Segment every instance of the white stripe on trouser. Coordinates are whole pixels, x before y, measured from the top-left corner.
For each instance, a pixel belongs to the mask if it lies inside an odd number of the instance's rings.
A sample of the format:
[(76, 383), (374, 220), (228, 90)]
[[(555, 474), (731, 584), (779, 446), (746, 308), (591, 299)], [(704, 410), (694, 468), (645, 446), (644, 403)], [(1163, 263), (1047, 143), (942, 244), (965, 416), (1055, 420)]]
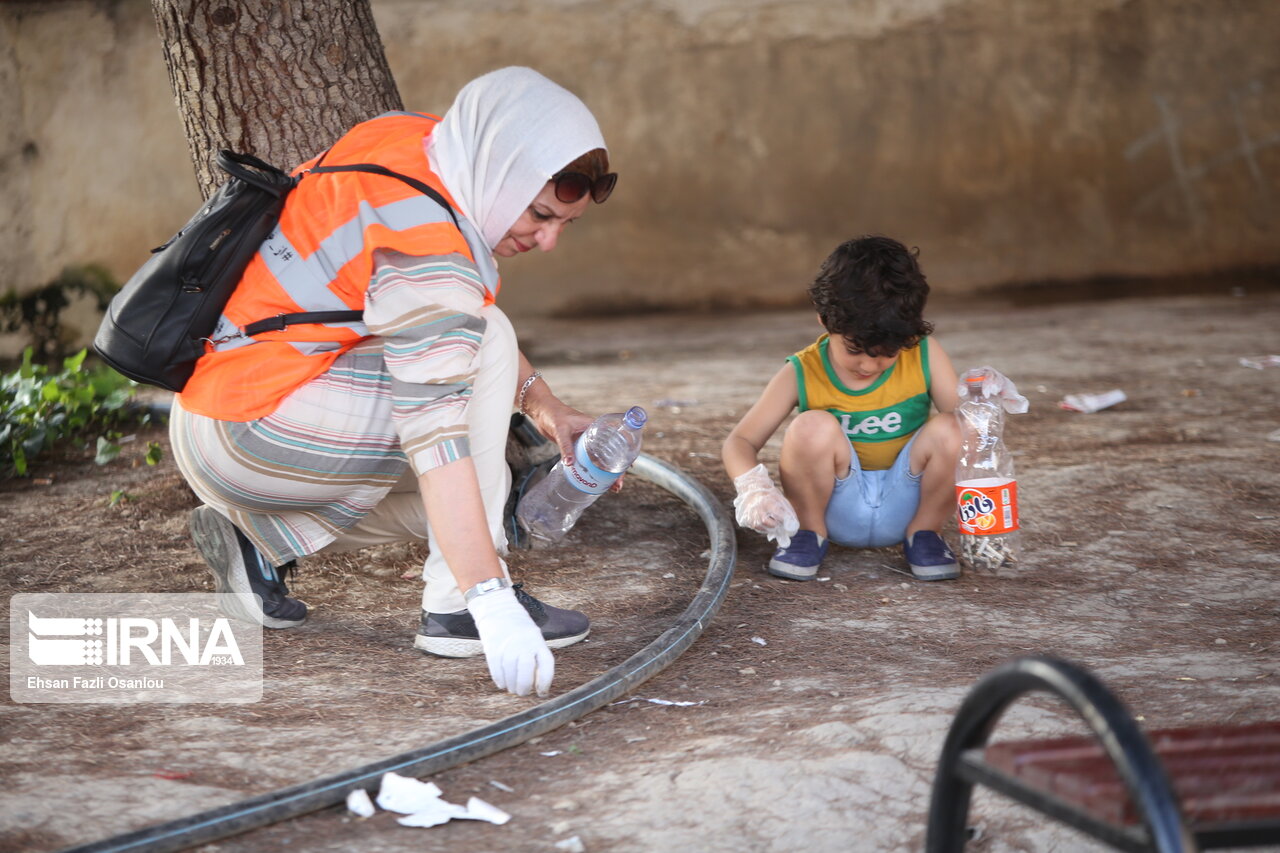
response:
[[(478, 368), (467, 411), (471, 457), (476, 470), (490, 533), (498, 553), (505, 554), (507, 542), (503, 524), (503, 512), (512, 478), (506, 460), (506, 446), (518, 371), (518, 346), (514, 330), (505, 314), (492, 304), (480, 312), (487, 325), (477, 358)], [(423, 566), (423, 609), (435, 613), (450, 613), (465, 609), (465, 601), (429, 527), (415, 477), (411, 469), (373, 511), (342, 533), (322, 553), (353, 550), (374, 545), (429, 538), (430, 552)]]

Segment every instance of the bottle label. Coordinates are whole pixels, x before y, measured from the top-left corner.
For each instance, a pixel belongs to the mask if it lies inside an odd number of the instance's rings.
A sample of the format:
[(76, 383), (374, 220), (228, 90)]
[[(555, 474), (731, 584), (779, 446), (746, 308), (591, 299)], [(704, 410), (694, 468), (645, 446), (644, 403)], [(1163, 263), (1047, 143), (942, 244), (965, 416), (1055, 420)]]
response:
[(1010, 479), (985, 478), (966, 481), (956, 484), (960, 533), (976, 535), (992, 535), (1009, 533), (1018, 529), (1017, 486), (1016, 480)]
[(580, 440), (575, 447), (573, 464), (565, 467), (565, 476), (569, 483), (579, 490), (589, 494), (601, 494), (610, 488), (620, 475), (605, 471), (597, 467), (590, 462)]

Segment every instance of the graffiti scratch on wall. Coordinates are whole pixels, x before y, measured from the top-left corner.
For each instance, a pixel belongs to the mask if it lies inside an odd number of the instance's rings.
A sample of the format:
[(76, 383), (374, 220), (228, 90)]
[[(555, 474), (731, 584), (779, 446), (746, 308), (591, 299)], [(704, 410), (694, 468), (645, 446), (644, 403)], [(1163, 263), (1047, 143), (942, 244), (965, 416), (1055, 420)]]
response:
[[(1259, 152), (1280, 144), (1280, 129), (1259, 135), (1250, 131), (1248, 119), (1258, 117), (1267, 102), (1268, 90), (1261, 80), (1254, 80), (1243, 87), (1229, 90), (1225, 97), (1209, 106), (1179, 113), (1169, 95), (1157, 94), (1153, 98), (1160, 120), (1158, 125), (1128, 145), (1124, 151), (1125, 160), (1132, 162), (1150, 152), (1163, 151), (1168, 158), (1169, 178), (1140, 197), (1132, 207), (1133, 214), (1141, 214), (1167, 202), (1171, 196), (1177, 197), (1190, 226), (1197, 234), (1206, 226), (1207, 215), (1200, 188), (1206, 179), (1227, 167), (1244, 166), (1266, 212), (1270, 213), (1272, 190), (1258, 157)], [(1194, 163), (1188, 161), (1186, 150), (1189, 135), (1202, 143), (1206, 127), (1217, 131), (1224, 122), (1229, 122), (1231, 143)]]

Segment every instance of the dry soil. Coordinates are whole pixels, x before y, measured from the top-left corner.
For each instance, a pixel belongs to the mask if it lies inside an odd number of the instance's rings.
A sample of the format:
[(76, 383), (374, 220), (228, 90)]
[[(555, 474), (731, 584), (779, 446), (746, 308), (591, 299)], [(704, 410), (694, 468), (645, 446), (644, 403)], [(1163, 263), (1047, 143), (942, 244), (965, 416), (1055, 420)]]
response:
[[(937, 336), (960, 367), (992, 364), (1014, 379), (1031, 402), (1030, 412), (1008, 419), (1022, 496), (1021, 567), (1002, 576), (968, 573), (955, 582), (914, 582), (896, 550), (833, 549), (815, 583), (786, 582), (764, 574), (768, 542), (741, 530), (736, 575), (718, 616), (687, 653), (629, 697), (538, 739), (434, 777), (450, 801), (478, 795), (514, 815), (505, 826), (458, 821), (432, 829), (401, 828), (387, 812), (361, 821), (337, 807), (219, 842), (209, 850), (554, 851), (576, 837), (586, 851), (920, 850), (933, 770), (950, 718), (974, 680), (1009, 657), (1042, 652), (1074, 660), (1101, 676), (1149, 727), (1274, 719), (1280, 692), (1276, 663), (1280, 645), (1280, 369), (1250, 370), (1239, 358), (1280, 351), (1280, 289), (1248, 283), (1177, 295), (1104, 293), (1089, 301), (1023, 301), (1007, 296), (932, 304)], [(0, 706), (0, 849), (42, 851), (112, 835), (410, 750), (519, 711), (537, 702), (496, 693), (481, 661), (431, 659), (412, 650), (423, 546), (405, 545), (304, 562), (293, 586), (314, 614), (302, 628), (267, 633), (265, 698), (248, 705)], [(684, 470), (728, 503), (733, 495), (718, 461), (720, 442), (783, 358), (819, 332), (809, 311), (727, 315), (678, 315), (518, 322), (525, 349), (563, 399), (589, 412), (642, 404), (651, 412), (645, 451)], [(30, 478), (0, 482), (0, 588), (13, 592), (210, 591), (211, 582), (185, 531), (194, 500), (168, 459), (151, 469), (138, 458), (160, 429), (142, 432), (121, 460), (101, 469), (76, 453), (40, 463)], [(513, 568), (541, 598), (591, 614), (591, 639), (558, 655), (558, 691), (598, 676), (654, 638), (685, 608), (707, 569), (705, 527), (691, 511), (665, 492), (634, 479), (592, 508), (561, 551), (514, 554)], [(1040, 815), (979, 792), (971, 815), (982, 851), (1067, 851), (1100, 849)], [(1083, 731), (1067, 707), (1045, 695), (1020, 701), (997, 728), (996, 738)], [(1128, 401), (1093, 415), (1067, 412), (1056, 405), (1066, 393), (1125, 390)]]

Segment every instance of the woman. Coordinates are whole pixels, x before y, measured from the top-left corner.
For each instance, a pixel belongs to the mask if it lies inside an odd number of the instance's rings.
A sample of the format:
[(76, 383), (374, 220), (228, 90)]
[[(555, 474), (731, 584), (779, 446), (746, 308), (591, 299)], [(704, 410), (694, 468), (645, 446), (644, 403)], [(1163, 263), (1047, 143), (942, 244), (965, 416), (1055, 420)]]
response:
[[(225, 596), (230, 614), (276, 628), (295, 627), (306, 618), (306, 605), (290, 597), (282, 576), (298, 557), (424, 537), (430, 543), (417, 648), (444, 656), (485, 655), (495, 685), (519, 695), (548, 693), (554, 672), (552, 649), (580, 641), (589, 631), (586, 615), (543, 604), (509, 583), (501, 513), (511, 484), (504, 452), (513, 404), (566, 453), (591, 418), (559, 401), (519, 351), (511, 324), (493, 302), (500, 286), (495, 258), (554, 248), (563, 229), (611, 192), (615, 181), (596, 120), (577, 97), (528, 68), (505, 68), (476, 79), (463, 88), (443, 119), (408, 113), (387, 113), (353, 128), (322, 157), (325, 166), (372, 162), (425, 183), (443, 196), (447, 208), (401, 180), (359, 171), (304, 176), (225, 309), (213, 342), (175, 405), (170, 434), (178, 466), (204, 505), (192, 513), (192, 538), (213, 571), (219, 592), (255, 593), (263, 600)], [(295, 326), (249, 338), (236, 331), (252, 321), (289, 312), (363, 309), (363, 323)]]

